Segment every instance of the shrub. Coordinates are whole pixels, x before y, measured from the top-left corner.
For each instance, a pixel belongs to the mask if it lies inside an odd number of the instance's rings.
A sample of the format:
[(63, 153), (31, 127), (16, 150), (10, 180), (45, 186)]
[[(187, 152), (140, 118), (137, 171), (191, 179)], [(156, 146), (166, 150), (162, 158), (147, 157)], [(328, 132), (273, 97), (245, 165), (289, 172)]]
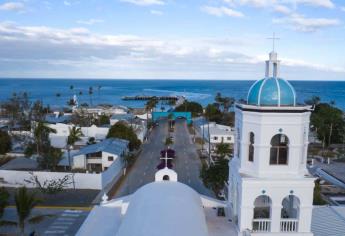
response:
[(8, 204), (9, 194), (7, 190), (5, 188), (1, 187), (0, 190), (0, 218), (2, 217), (4, 210), (4, 209)]
[(0, 154), (5, 154), (11, 150), (12, 145), (11, 138), (8, 134), (7, 132), (3, 131), (0, 130)]

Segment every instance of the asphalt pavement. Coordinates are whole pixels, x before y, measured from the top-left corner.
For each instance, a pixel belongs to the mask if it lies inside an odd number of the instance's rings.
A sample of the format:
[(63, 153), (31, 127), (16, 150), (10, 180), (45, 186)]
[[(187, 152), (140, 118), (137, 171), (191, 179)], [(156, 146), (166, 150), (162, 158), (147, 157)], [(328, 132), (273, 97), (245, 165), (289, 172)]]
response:
[[(29, 235), (33, 231), (35, 231), (36, 235), (43, 236), (74, 236), (86, 218), (90, 211), (85, 210), (50, 208), (35, 208), (32, 212), (31, 216), (45, 215), (49, 215), (42, 221), (38, 224), (30, 224), (26, 223), (25, 228), (25, 235)], [(2, 219), (4, 220), (17, 221), (17, 216), (16, 209), (12, 207), (5, 209), (4, 215)], [(18, 231), (18, 228), (11, 226), (4, 226), (0, 228), (0, 234), (9, 235), (17, 235)]]
[[(169, 134), (168, 129), (168, 120), (160, 120), (157, 125), (152, 131), (147, 142), (142, 147), (142, 151), (133, 167), (120, 187), (112, 198), (116, 198), (128, 195), (133, 193), (142, 186), (154, 181), (154, 176), (157, 170), (157, 166), (160, 162), (160, 151), (164, 149), (165, 147), (164, 143)], [(177, 120), (175, 123), (175, 130), (171, 134), (174, 138), (174, 143), (172, 147), (176, 152), (176, 157), (173, 163), (173, 169), (178, 173), (178, 181), (188, 185), (200, 193), (209, 196), (214, 196), (212, 192), (204, 186), (200, 178), (199, 178), (201, 166), (201, 162), (198, 156), (195, 145), (192, 142), (185, 120)]]

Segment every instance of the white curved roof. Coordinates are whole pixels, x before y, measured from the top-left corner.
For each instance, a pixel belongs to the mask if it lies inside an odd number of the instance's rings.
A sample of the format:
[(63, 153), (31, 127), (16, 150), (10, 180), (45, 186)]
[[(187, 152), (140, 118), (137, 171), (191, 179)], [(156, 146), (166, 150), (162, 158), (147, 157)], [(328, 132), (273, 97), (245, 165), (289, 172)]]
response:
[(195, 191), (186, 185), (176, 182), (165, 181), (151, 183), (144, 186), (135, 192), (131, 197), (129, 206), (126, 214), (122, 222), (118, 231), (117, 236), (192, 236), (207, 236), (208, 232), (204, 213), (200, 197)]

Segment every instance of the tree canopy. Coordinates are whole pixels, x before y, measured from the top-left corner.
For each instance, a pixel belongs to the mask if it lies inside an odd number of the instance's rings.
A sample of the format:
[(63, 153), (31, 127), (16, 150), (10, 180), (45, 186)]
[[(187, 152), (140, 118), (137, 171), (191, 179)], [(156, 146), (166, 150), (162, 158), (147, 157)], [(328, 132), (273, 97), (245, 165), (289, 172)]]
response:
[(223, 112), (228, 112), (229, 110), (233, 105), (235, 101), (236, 100), (232, 97), (230, 97), (222, 96), (220, 92), (218, 92), (215, 97), (215, 101), (217, 105), (218, 108), (222, 107), (223, 108)]
[(230, 144), (226, 143), (222, 143), (224, 142), (217, 144), (217, 146), (216, 153), (222, 158), (223, 158), (227, 155), (230, 155), (231, 153), (231, 149)]
[(3, 187), (0, 187), (0, 218), (2, 217), (4, 210), (4, 208), (8, 205), (9, 201), (9, 194), (7, 190)]
[(117, 138), (124, 139), (129, 141), (129, 148), (131, 151), (140, 147), (141, 143), (142, 142), (138, 139), (136, 134), (133, 129), (122, 122), (118, 122), (112, 126), (111, 127), (107, 135), (107, 138)]
[(327, 146), (333, 143), (343, 143), (343, 136), (345, 128), (345, 124), (342, 110), (338, 108), (331, 104), (325, 103), (318, 103), (315, 107), (315, 109), (311, 116), (311, 124), (314, 128), (317, 133), (318, 138), (322, 141), (325, 146)]
[(200, 175), (206, 187), (210, 188), (215, 192), (217, 193), (224, 188), (224, 184), (228, 179), (229, 171), (228, 164), (228, 160), (226, 159), (222, 159), (218, 161), (213, 165), (211, 165), (208, 169), (205, 165), (202, 169)]
[(222, 112), (218, 109), (216, 105), (212, 104), (208, 104), (205, 110), (205, 115), (208, 120), (211, 121), (218, 123), (220, 123), (222, 120)]
[(202, 105), (196, 102), (192, 102), (186, 101), (184, 103), (176, 107), (175, 110), (177, 112), (191, 112), (193, 117), (195, 117), (199, 116), (203, 113), (203, 109)]
[(0, 130), (0, 154), (5, 154), (11, 150), (12, 145), (11, 138), (7, 132), (3, 131)]

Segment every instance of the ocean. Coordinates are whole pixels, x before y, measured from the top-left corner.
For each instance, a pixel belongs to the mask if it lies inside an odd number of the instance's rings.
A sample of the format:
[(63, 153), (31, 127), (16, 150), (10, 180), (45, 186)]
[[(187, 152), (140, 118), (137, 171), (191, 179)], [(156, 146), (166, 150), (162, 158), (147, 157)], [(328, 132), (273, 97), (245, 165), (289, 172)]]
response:
[[(123, 105), (131, 107), (143, 107), (146, 102), (138, 101), (124, 101), (120, 98), (124, 96), (147, 95), (182, 95), (191, 101), (196, 101), (204, 105), (213, 102), (215, 94), (219, 91), (222, 95), (233, 97), (236, 99), (246, 99), (247, 93), (254, 81), (243, 81), (193, 80), (126, 80), (92, 79), (0, 79), (0, 101), (7, 100), (13, 93), (28, 92), (30, 100), (41, 100), (52, 107), (62, 106), (66, 106), (68, 99), (77, 93), (79, 104), (86, 102), (90, 104), (90, 96), (88, 95), (89, 87), (93, 87), (93, 94), (91, 98), (94, 105), (99, 104), (104, 104)], [(301, 103), (313, 96), (319, 96), (323, 102), (335, 101), (336, 106), (345, 111), (345, 81), (290, 81), (296, 91), (298, 103)], [(70, 89), (71, 84), (75, 89)], [(56, 96), (57, 92), (62, 96)], [(82, 95), (78, 95), (80, 91)]]

